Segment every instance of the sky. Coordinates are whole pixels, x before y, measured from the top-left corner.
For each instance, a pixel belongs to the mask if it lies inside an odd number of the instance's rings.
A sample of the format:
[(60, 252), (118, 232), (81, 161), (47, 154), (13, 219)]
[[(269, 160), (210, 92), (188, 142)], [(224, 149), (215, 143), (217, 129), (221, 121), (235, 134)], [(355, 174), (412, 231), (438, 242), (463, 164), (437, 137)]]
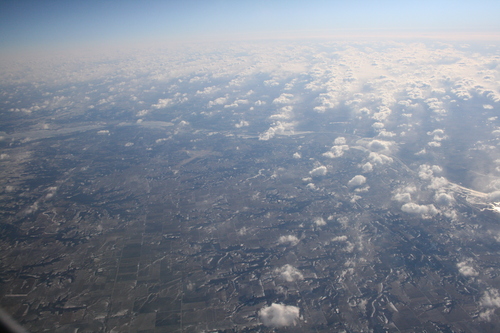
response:
[(243, 38), (255, 36), (266, 38), (277, 36), (305, 36), (319, 34), (347, 34), (355, 32), (387, 32), (403, 34), (410, 31), (427, 33), (437, 31), (460, 33), (465, 31), (493, 33), (500, 33), (500, 21), (497, 16), (500, 11), (500, 0), (459, 1), (437, 0), (406, 1), (380, 0), (339, 0), (324, 1), (320, 0), (296, 1), (258, 0), (246, 1), (210, 0), (198, 1), (194, 0), (172, 1), (144, 0), (140, 1), (124, 0), (119, 1), (105, 0), (72, 1), (62, 0), (0, 0), (0, 46), (3, 50), (42, 47), (48, 48), (100, 43), (131, 43), (148, 40), (173, 40)]

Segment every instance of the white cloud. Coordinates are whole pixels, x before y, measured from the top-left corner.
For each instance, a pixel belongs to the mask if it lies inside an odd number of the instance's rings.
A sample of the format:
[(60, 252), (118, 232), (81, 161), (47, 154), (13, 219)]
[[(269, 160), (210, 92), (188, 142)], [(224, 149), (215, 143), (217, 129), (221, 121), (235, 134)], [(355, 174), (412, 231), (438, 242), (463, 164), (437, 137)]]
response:
[(385, 164), (389, 164), (393, 162), (393, 159), (383, 154), (372, 152), (370, 152), (369, 157), (368, 157), (371, 163), (376, 164), (382, 165)]
[(361, 168), (362, 168), (362, 172), (367, 173), (373, 171), (373, 166), (370, 162), (366, 162)]
[(479, 274), (468, 262), (464, 261), (459, 263), (458, 262), (457, 266), (459, 270), (460, 274), (461, 274), (467, 277), (474, 277), (479, 275)]
[(166, 98), (168, 99), (159, 99), (157, 103), (152, 105), (152, 108), (159, 109), (165, 108), (171, 104), (172, 103), (172, 99), (170, 99)]
[(281, 113), (275, 114), (270, 116), (269, 118), (272, 119), (289, 119), (293, 118), (293, 107), (289, 105), (288, 105), (281, 108), (280, 109)]
[(326, 225), (326, 221), (321, 217), (317, 217), (314, 219), (314, 223), (318, 226), (322, 226)]
[(495, 310), (495, 309), (500, 308), (500, 295), (498, 290), (494, 288), (485, 291), (479, 301), (480, 306), (485, 309), (480, 314), (481, 319), (489, 321)]
[(342, 236), (337, 236), (332, 238), (332, 242), (346, 242), (348, 238), (346, 238), (348, 237), (344, 235)]
[(279, 84), (280, 83), (272, 79), (270, 80), (268, 80), (264, 81), (264, 85), (268, 86), (269, 87), (278, 86)]
[(391, 142), (379, 140), (373, 140), (367, 144), (370, 150), (378, 151), (389, 150), (392, 144)]
[(324, 166), (319, 166), (310, 171), (309, 174), (313, 177), (323, 176), (326, 175), (327, 171), (327, 168)]
[(287, 264), (282, 267), (275, 270), (275, 273), (280, 275), (280, 277), (288, 282), (293, 282), (299, 280), (303, 280), (304, 278), (302, 273), (296, 268), (288, 264)]
[(241, 120), (239, 123), (235, 124), (235, 127), (238, 128), (249, 126), (249, 122), (244, 120)]
[(428, 143), (428, 146), (433, 147), (441, 147), (441, 143), (436, 141), (432, 141)]
[(488, 194), (488, 200), (491, 201), (496, 202), (500, 201), (500, 191), (494, 191), (489, 193)]
[(393, 132), (388, 131), (384, 130), (381, 130), (378, 135), (378, 137), (386, 137), (388, 138), (396, 136), (397, 135)]
[(453, 195), (442, 192), (435, 194), (435, 200), (437, 204), (444, 205), (451, 205), (454, 201)]
[(439, 211), (432, 204), (426, 205), (419, 205), (411, 202), (403, 205), (401, 208), (402, 211), (408, 213), (412, 214), (431, 215), (429, 216), (436, 215)]
[(277, 98), (273, 100), (273, 104), (288, 104), (292, 103), (292, 100), (291, 100), (294, 96), (294, 95), (286, 93), (283, 93)]
[(199, 91), (199, 89), (196, 93), (196, 95), (204, 95), (211, 94), (220, 90), (221, 89), (216, 86), (211, 86), (209, 87), (205, 87), (203, 91)]
[(274, 125), (269, 128), (266, 132), (260, 134), (259, 136), (259, 140), (267, 141), (268, 140), (272, 139), (275, 135), (292, 134), (293, 134), (294, 130), (294, 124), (285, 122), (277, 121)]
[(411, 202), (411, 194), (409, 193), (398, 193), (394, 195), (393, 199), (400, 202), (404, 202), (406, 203)]
[(336, 145), (338, 146), (334, 146), (330, 149), (331, 150), (322, 154), (322, 155), (329, 158), (335, 158), (340, 157), (345, 153), (343, 152), (349, 149), (349, 146), (345, 145)]
[(434, 171), (433, 170), (430, 165), (425, 164), (424, 165), (420, 165), (419, 168), (418, 174), (420, 178), (425, 180), (427, 179), (431, 179), (433, 176)]
[(345, 137), (337, 137), (334, 141), (334, 145), (344, 145), (346, 144), (346, 140)]
[(226, 103), (228, 98), (226, 97), (219, 97), (213, 101), (209, 101), (208, 106), (208, 107), (212, 107), (218, 105), (222, 105)]
[(295, 152), (293, 155), (293, 158), (297, 159), (301, 159), (302, 156), (301, 155), (299, 152)]
[(366, 183), (366, 177), (365, 177), (362, 175), (356, 175), (348, 182), (348, 186), (354, 187), (362, 185)]
[(293, 246), (297, 245), (299, 243), (299, 239), (296, 236), (292, 235), (288, 235), (284, 236), (280, 236), (279, 240), (278, 238), (278, 243), (283, 244), (287, 244), (287, 243)]
[(435, 129), (435, 130), (431, 132), (427, 132), (428, 135), (433, 136), (433, 140), (436, 142), (438, 142), (447, 139), (448, 137), (445, 133), (443, 129)]
[(274, 327), (283, 327), (295, 325), (299, 319), (300, 311), (299, 307), (285, 305), (283, 304), (274, 303), (269, 306), (267, 306), (261, 309), (258, 314), (261, 321), (265, 326)]
[(446, 178), (442, 177), (433, 177), (431, 181), (431, 183), (428, 187), (431, 189), (435, 189), (436, 190), (441, 189), (447, 186), (448, 182)]

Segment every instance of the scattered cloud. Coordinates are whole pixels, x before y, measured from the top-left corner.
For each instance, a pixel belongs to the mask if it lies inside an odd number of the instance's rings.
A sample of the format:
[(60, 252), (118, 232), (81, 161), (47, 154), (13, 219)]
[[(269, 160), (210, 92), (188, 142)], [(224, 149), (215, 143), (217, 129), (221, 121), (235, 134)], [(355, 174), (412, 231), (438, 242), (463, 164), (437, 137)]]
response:
[(300, 315), (300, 310), (298, 307), (276, 303), (274, 303), (269, 306), (267, 306), (261, 309), (258, 314), (261, 321), (265, 326), (272, 327), (279, 327), (294, 326), (296, 325)]
[(283, 93), (277, 98), (273, 100), (273, 104), (290, 104), (292, 103), (292, 99), (294, 96), (293, 94), (285, 93)]
[(298, 244), (299, 243), (299, 239), (296, 236), (292, 235), (288, 235), (284, 236), (280, 236), (279, 240), (278, 238), (278, 243), (283, 244), (289, 244), (292, 246), (294, 246)]
[(366, 177), (365, 177), (362, 175), (356, 175), (348, 182), (348, 186), (353, 187), (360, 186), (366, 183)]
[(293, 134), (294, 130), (294, 124), (285, 122), (278, 121), (266, 131), (265, 132), (260, 134), (259, 136), (259, 140), (266, 141), (271, 139), (276, 135), (278, 135)]
[(228, 99), (227, 97), (220, 97), (212, 101), (209, 101), (208, 106), (209, 108), (214, 106), (221, 105), (222, 105), (226, 103)]
[(288, 282), (293, 282), (299, 280), (303, 280), (304, 278), (302, 273), (296, 268), (288, 264), (287, 264), (279, 268), (278, 267), (275, 271), (276, 274), (279, 274), (280, 277)]
[(172, 104), (172, 99), (167, 98), (165, 99), (159, 99), (157, 103), (152, 105), (151, 107), (157, 109), (162, 109), (167, 107)]
[(250, 125), (248, 121), (243, 120), (242, 119), (239, 123), (235, 124), (236, 129), (237, 128), (246, 127)]
[(490, 321), (493, 314), (496, 309), (500, 308), (500, 294), (498, 290), (494, 288), (490, 288), (490, 289), (485, 291), (479, 301), (479, 303), (483, 310), (480, 314), (480, 318), (487, 321)]
[(369, 157), (368, 157), (371, 163), (373, 164), (380, 165), (389, 164), (393, 162), (393, 160), (391, 157), (387, 156), (384, 154), (382, 154), (374, 152), (370, 152)]
[(373, 165), (369, 162), (367, 162), (361, 166), (362, 172), (365, 173), (372, 172), (373, 170)]
[(458, 263), (457, 266), (459, 270), (460, 274), (461, 274), (467, 277), (474, 277), (479, 275), (479, 273), (471, 266), (469, 262), (465, 261)]
[(327, 172), (327, 168), (324, 166), (318, 166), (309, 172), (309, 174), (313, 177), (325, 176)]
[(438, 214), (439, 211), (432, 204), (426, 205), (421, 205), (414, 203), (410, 202), (403, 205), (401, 208), (402, 211), (407, 213), (414, 214), (419, 214), (425, 216), (432, 216)]
[(326, 221), (321, 217), (317, 217), (314, 219), (314, 223), (318, 226), (322, 226), (326, 225)]
[(392, 143), (388, 141), (377, 140), (373, 140), (368, 143), (368, 147), (370, 150), (377, 151), (386, 151), (390, 150)]

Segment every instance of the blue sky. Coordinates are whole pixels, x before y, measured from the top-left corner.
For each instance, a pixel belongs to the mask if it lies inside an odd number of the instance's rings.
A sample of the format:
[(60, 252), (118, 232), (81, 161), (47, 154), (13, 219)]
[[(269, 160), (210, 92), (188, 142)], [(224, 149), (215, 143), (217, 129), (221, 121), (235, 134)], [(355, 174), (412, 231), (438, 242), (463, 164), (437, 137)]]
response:
[(212, 0), (157, 1), (153, 0), (132, 1), (90, 0), (77, 2), (66, 0), (22, 0), (12, 1), (0, 0), (0, 48), (5, 49), (23, 47), (44, 47), (67, 46), (107, 42), (134, 42), (140, 40), (165, 39), (235, 38), (256, 35), (263, 36), (326, 33), (340, 34), (355, 31), (383, 31), (403, 33), (407, 31), (469, 31), (500, 32), (500, 0), (456, 1), (405, 1), (381, 0), (377, 1), (355, 0), (264, 1)]

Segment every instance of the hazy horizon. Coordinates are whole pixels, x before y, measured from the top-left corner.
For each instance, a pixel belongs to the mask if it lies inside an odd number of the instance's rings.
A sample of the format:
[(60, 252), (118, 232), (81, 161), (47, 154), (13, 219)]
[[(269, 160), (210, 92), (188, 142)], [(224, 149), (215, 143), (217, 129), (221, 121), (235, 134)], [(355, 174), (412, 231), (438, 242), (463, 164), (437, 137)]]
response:
[(88, 47), (100, 47), (104, 45), (132, 45), (142, 43), (231, 40), (280, 38), (341, 37), (347, 38), (360, 37), (414, 37), (455, 39), (497, 39), (500, 28), (496, 13), (500, 12), (500, 3), (493, 1), (424, 1), (416, 3), (389, 1), (373, 2), (360, 0), (347, 3), (339, 1), (259, 1), (246, 2), (214, 1), (184, 1), (180, 2), (166, 1), (105, 1), (69, 2), (57, 1), (32, 1), (5, 1), (0, 4), (0, 48), (3, 53)]

